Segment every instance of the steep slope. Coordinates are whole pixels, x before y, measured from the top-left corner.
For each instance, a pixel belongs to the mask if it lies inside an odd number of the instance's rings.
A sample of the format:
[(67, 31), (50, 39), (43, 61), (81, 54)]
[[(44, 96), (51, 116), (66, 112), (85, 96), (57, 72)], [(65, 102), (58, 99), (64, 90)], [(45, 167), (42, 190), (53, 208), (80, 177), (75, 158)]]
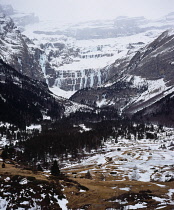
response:
[(155, 120), (156, 122), (166, 117), (166, 122), (172, 123), (173, 119), (173, 112), (171, 112), (171, 116), (166, 114), (162, 111), (166, 109), (169, 114), (173, 103), (172, 96), (174, 89), (174, 64), (173, 66), (174, 58), (174, 30), (170, 30), (164, 32), (156, 39), (151, 43), (144, 48), (140, 49), (130, 61), (130, 62), (126, 64), (127, 66), (124, 70), (120, 68), (120, 73), (113, 65), (113, 73), (115, 69), (115, 75), (108, 83), (105, 87), (94, 89), (83, 90), (79, 91), (71, 97), (72, 100), (82, 102), (85, 104), (92, 104), (96, 106), (113, 106), (119, 109), (120, 111), (130, 115), (137, 113), (137, 119), (144, 115), (144, 119), (148, 119), (152, 120), (152, 116), (158, 116)]
[(140, 121), (148, 121), (156, 124), (160, 124), (164, 125), (171, 126), (173, 127), (174, 123), (174, 109), (173, 111), (174, 103), (174, 87), (172, 93), (169, 92), (166, 96), (163, 93), (163, 97), (150, 105), (150, 106), (144, 108), (137, 112), (133, 115), (133, 119)]
[[(127, 71), (132, 75), (134, 79), (138, 79), (137, 86), (145, 82), (147, 83), (147, 89), (144, 93), (134, 100), (132, 104), (129, 105), (129, 109), (131, 108), (133, 113), (140, 110), (144, 107), (150, 106), (151, 105), (165, 96), (174, 92), (172, 88), (174, 84), (174, 46), (174, 30), (169, 30), (171, 31), (166, 31), (159, 36), (156, 40), (137, 53), (132, 59), (128, 67)], [(136, 109), (137, 105), (140, 108)]]
[(169, 85), (174, 83), (173, 75), (174, 73), (174, 31), (170, 30), (171, 31), (166, 31), (163, 33), (155, 40), (147, 46), (141, 51), (138, 52), (131, 61), (129, 65), (130, 73), (134, 75), (149, 79), (159, 79), (164, 78), (165, 82), (169, 83), (167, 84)]
[(44, 50), (45, 54), (42, 58), (42, 64), (48, 83), (50, 87), (58, 87), (67, 91), (77, 91), (77, 90), (89, 87), (97, 87), (103, 84), (114, 75), (113, 68), (110, 67), (114, 62), (116, 66), (120, 65), (125, 58), (129, 61), (138, 50), (152, 41), (162, 32), (161, 27), (147, 27), (141, 28), (140, 26), (150, 22), (141, 17), (139, 18), (120, 17), (115, 20), (105, 21), (92, 21), (81, 23), (74, 25), (70, 24), (60, 25), (56, 22), (45, 22), (26, 26), (25, 29), (24, 34), (32, 38), (35, 44)]
[(37, 48), (31, 40), (25, 36), (21, 34), (21, 33), (15, 25), (12, 19), (4, 14), (0, 12), (0, 45), (0, 58), (2, 59), (23, 74), (35, 79), (43, 81), (44, 80), (44, 76), (42, 70), (41, 65), (39, 61), (40, 58), (43, 53), (41, 49)]
[(1, 106), (0, 113), (0, 122), (8, 122), (19, 126), (20, 127), (24, 127), (33, 123), (39, 123), (46, 119), (52, 121), (59, 120), (61, 117), (66, 116), (77, 111), (84, 112), (91, 112), (92, 108), (76, 103), (70, 101), (70, 100), (59, 97), (53, 94), (48, 88), (47, 84), (37, 80), (35, 80), (23, 75), (10, 66), (6, 64), (0, 59), (0, 108)]
[(28, 77), (21, 74), (11, 67), (0, 60), (0, 108), (1, 106), (0, 113), (0, 121), (12, 123), (20, 127), (24, 127), (32, 123), (37, 123), (43, 119), (47, 116), (51, 119), (58, 119), (62, 116), (64, 112), (64, 108), (62, 104), (52, 96), (50, 92), (45, 84), (36, 80), (33, 80)]

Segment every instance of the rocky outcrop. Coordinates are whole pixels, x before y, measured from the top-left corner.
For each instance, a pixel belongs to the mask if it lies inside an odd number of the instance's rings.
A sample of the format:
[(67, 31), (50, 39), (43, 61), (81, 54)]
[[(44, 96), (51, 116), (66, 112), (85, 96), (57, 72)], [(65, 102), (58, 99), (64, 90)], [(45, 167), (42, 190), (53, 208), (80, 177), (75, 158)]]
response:
[(89, 87), (96, 87), (102, 84), (102, 81), (104, 81), (104, 76), (102, 76), (102, 74), (101, 70), (96, 71), (95, 69), (83, 69), (75, 71), (67, 70), (58, 71), (56, 77), (54, 85), (59, 87), (67, 91), (71, 90), (72, 91), (83, 89)]
[(1, 13), (0, 16), (0, 44), (1, 42), (0, 49), (0, 56), (4, 61), (8, 63), (18, 71), (25, 75), (38, 80), (44, 80), (44, 75), (43, 75), (41, 66), (39, 62), (39, 58), (43, 53), (43, 51), (35, 46), (33, 42), (28, 38), (26, 36), (22, 35), (18, 29), (15, 25), (12, 19)]
[(42, 68), (45, 73), (46, 78), (48, 83), (50, 87), (57, 86), (62, 89), (68, 91), (72, 91), (81, 89), (89, 87), (96, 87), (102, 84), (106, 78), (106, 74), (105, 70), (101, 68), (96, 68), (98, 69), (93, 68), (88, 64), (86, 68), (86, 63), (91, 62), (97, 62), (98, 58), (113, 56), (112, 55), (104, 54), (98, 51), (96, 52), (91, 52), (91, 54), (87, 53), (81, 53), (79, 49), (75, 46), (74, 48), (63, 43), (63, 41), (59, 40), (60, 41), (54, 40), (49, 43), (39, 45), (43, 51), (44, 50), (45, 54), (40, 58), (43, 68)]

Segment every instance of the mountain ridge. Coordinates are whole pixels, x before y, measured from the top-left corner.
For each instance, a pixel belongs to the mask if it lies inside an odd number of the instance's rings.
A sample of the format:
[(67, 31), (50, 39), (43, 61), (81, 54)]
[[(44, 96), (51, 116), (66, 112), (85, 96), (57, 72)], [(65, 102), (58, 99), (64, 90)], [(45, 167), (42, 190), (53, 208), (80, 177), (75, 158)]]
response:
[[(173, 79), (174, 69), (173, 64), (174, 47), (173, 49), (174, 35), (173, 30), (169, 30), (164, 32), (156, 39), (145, 47), (141, 49), (135, 54), (127, 65), (126, 69), (122, 72), (118, 72), (118, 74), (115, 78), (115, 85), (113, 80), (109, 86), (109, 84), (102, 88), (102, 92), (100, 89), (95, 89), (83, 90), (79, 91), (71, 97), (71, 100), (85, 103), (89, 105), (91, 103), (96, 106), (98, 105), (103, 106), (115, 106), (122, 112), (132, 116), (134, 114), (138, 115), (139, 112), (143, 113), (143, 109), (150, 107), (154, 107), (156, 103), (162, 103), (160, 106), (163, 107), (163, 103), (165, 103), (163, 98), (170, 98), (168, 95), (172, 94), (174, 89), (173, 90), (174, 83)], [(122, 81), (122, 85), (120, 86), (121, 83), (118, 81)], [(173, 122), (173, 118), (169, 120)], [(156, 108), (153, 108), (154, 113)], [(125, 101), (122, 104), (121, 101)], [(85, 95), (83, 98), (83, 93)], [(114, 91), (114, 94), (111, 92)], [(170, 100), (170, 104), (172, 103)]]
[(0, 38), (1, 42), (0, 51), (0, 57), (20, 72), (24, 73), (23, 74), (35, 79), (43, 81), (44, 77), (41, 66), (38, 59), (43, 53), (40, 49), (36, 47), (32, 41), (27, 37), (23, 35), (14, 23), (12, 19), (4, 14), (0, 12), (0, 19), (1, 23), (0, 28)]

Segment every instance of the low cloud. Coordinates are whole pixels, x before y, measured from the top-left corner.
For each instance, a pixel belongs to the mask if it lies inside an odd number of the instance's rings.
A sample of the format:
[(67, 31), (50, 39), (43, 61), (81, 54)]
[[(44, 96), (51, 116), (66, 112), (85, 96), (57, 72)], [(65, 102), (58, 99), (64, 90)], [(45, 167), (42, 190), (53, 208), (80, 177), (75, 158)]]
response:
[(112, 19), (118, 16), (144, 16), (147, 18), (158, 18), (165, 15), (170, 12), (174, 11), (174, 1), (172, 0), (112, 0), (32, 0), (28, 1), (20, 0), (1, 0), (0, 2), (6, 4), (10, 4), (16, 9), (22, 11), (29, 12), (33, 12), (41, 18), (39, 19), (55, 19), (58, 21), (82, 21), (98, 19)]

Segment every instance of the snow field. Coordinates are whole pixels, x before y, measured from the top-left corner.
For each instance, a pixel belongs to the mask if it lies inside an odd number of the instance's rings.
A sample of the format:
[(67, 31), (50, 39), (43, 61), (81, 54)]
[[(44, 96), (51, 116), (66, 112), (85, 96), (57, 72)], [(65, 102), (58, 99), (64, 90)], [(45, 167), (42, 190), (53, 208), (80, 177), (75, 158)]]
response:
[[(170, 184), (167, 182), (174, 180), (174, 173), (173, 166), (174, 152), (172, 148), (173, 143), (174, 139), (174, 129), (170, 128), (165, 128), (165, 132), (158, 134), (158, 139), (156, 140), (149, 139), (135, 140), (119, 139), (117, 144), (112, 141), (113, 140), (108, 140), (102, 150), (102, 152), (98, 152), (87, 158), (80, 163), (72, 164), (67, 164), (63, 171), (65, 170), (67, 174), (71, 176), (71, 171), (77, 171), (75, 176), (79, 178), (85, 174), (89, 170), (94, 180), (98, 181), (98, 177), (103, 177), (103, 181), (113, 182), (118, 182), (122, 183), (132, 181), (138, 181), (142, 185), (157, 186), (169, 193), (167, 193), (161, 197), (155, 196), (152, 199), (159, 202), (158, 209), (168, 205), (174, 205), (173, 196), (174, 192), (174, 188), (169, 188)], [(134, 205), (128, 205), (123, 209), (146, 209), (147, 203), (138, 202)], [(127, 186), (123, 187), (110, 187), (114, 190), (122, 190), (126, 192), (131, 192), (132, 188), (131, 185)], [(120, 203), (123, 201), (114, 201)]]

